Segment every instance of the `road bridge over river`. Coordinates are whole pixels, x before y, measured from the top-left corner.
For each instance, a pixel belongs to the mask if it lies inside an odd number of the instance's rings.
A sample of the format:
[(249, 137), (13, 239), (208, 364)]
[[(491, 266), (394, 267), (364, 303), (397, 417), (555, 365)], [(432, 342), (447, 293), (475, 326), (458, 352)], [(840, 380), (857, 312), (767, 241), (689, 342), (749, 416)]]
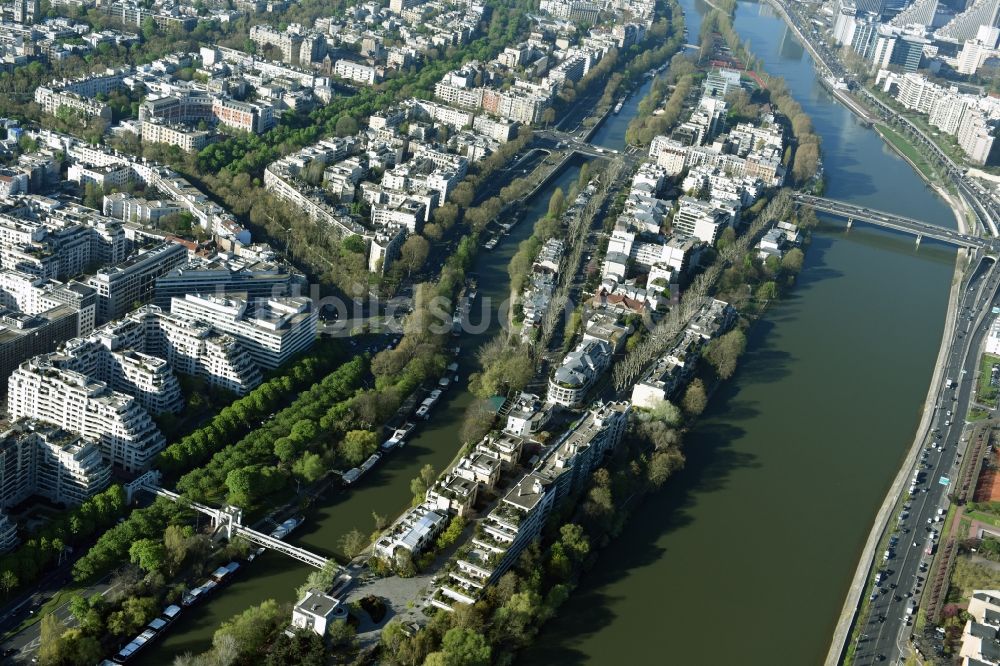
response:
[(995, 248), (993, 240), (969, 235), (944, 227), (883, 211), (862, 207), (836, 200), (799, 193), (793, 193), (792, 198), (797, 205), (810, 207), (819, 212), (838, 216), (847, 219), (849, 229), (855, 220), (915, 236), (918, 243), (925, 237), (960, 247), (991, 250)]

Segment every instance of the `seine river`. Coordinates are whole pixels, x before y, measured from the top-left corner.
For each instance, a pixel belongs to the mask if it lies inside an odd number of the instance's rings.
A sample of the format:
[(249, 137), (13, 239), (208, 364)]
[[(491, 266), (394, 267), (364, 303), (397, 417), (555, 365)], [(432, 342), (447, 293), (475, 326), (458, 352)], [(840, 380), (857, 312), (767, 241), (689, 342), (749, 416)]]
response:
[[(626, 656), (634, 663), (747, 664), (808, 664), (822, 661), (853, 569), (876, 510), (914, 434), (942, 331), (955, 252), (926, 241), (918, 251), (910, 240), (857, 226), (847, 233), (840, 222), (831, 222), (816, 233), (796, 290), (753, 329), (747, 353), (736, 376), (714, 396), (707, 413), (687, 439), (687, 467), (639, 509), (621, 537), (601, 554), (599, 563), (558, 618), (545, 627), (539, 643), (521, 659), (526, 664), (608, 663)], [(735, 26), (772, 74), (783, 76), (821, 135), (829, 196), (953, 227), (951, 212), (912, 171), (817, 83), (810, 59), (779, 20), (760, 4), (740, 3)], [(427, 462), (440, 470), (455, 455), (463, 412), (471, 399), (463, 383), (448, 396), (416, 438), (347, 493), (331, 492), (290, 540), (322, 554), (335, 554), (340, 537), (355, 527), (368, 534), (373, 528), (372, 511), (394, 517), (410, 502), (409, 482)], [(291, 602), (309, 567), (269, 552), (208, 603), (187, 612), (158, 647), (139, 661), (164, 664), (180, 653), (205, 651), (221, 621), (268, 598)], [(579, 171), (570, 167), (532, 201), (522, 221), (496, 250), (482, 253), (476, 263), (481, 295), (499, 304), (508, 293), (507, 266), (519, 241), (530, 235), (532, 221), (544, 214), (552, 189), (572, 184)], [(600, 128), (594, 143), (618, 149), (647, 84)], [(461, 338), (463, 376), (473, 369), (474, 351), (494, 330)], [(691, 37), (696, 39), (706, 6), (695, 0), (681, 0)]]
[[(598, 564), (557, 618), (545, 627), (537, 645), (520, 659), (522, 664), (608, 664), (624, 657), (634, 664), (821, 664), (858, 558), (876, 511), (914, 436), (942, 334), (955, 252), (942, 246), (915, 247), (910, 239), (856, 226), (848, 233), (841, 222), (829, 221), (815, 235), (793, 296), (772, 309), (751, 333), (748, 350), (735, 377), (714, 396), (704, 417), (686, 440), (687, 467), (638, 510), (621, 537), (602, 553)], [(953, 227), (952, 212), (874, 132), (864, 127), (818, 83), (810, 56), (766, 5), (741, 1), (734, 26), (771, 74), (784, 77), (821, 135), (828, 196)], [(701, 17), (709, 8), (698, 0), (681, 0), (691, 38), (697, 40)], [(608, 141), (621, 139), (609, 130)]]

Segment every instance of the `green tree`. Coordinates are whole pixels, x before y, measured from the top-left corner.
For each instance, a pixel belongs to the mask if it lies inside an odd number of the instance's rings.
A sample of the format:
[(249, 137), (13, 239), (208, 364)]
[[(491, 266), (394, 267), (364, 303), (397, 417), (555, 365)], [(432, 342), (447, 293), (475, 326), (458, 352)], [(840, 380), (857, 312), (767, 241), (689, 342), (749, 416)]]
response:
[(438, 663), (447, 666), (489, 666), (491, 658), (492, 651), (484, 636), (476, 631), (457, 627), (453, 627), (444, 634), (440, 652), (430, 654), (424, 664)]
[(422, 268), (429, 254), (430, 248), (430, 244), (423, 236), (417, 235), (410, 235), (403, 244), (400, 250), (400, 262), (407, 272), (408, 276)]
[(356, 632), (353, 626), (348, 623), (344, 620), (336, 620), (328, 627), (328, 638), (332, 646), (341, 648), (352, 646), (356, 640)]
[(282, 464), (287, 464), (295, 459), (299, 452), (299, 448), (294, 440), (289, 437), (282, 437), (275, 440), (274, 445), (274, 454)]
[(797, 274), (802, 270), (804, 259), (804, 255), (801, 249), (797, 248), (793, 248), (785, 254), (781, 261), (781, 269), (792, 274)]
[(342, 241), (341, 246), (345, 251), (357, 254), (364, 254), (366, 250), (365, 240), (360, 235), (352, 235), (347, 237)]
[(355, 558), (362, 553), (368, 544), (368, 540), (361, 531), (355, 528), (343, 535), (339, 542), (340, 548), (344, 555), (351, 559)]
[(269, 599), (256, 606), (253, 606), (238, 614), (223, 624), (213, 635), (213, 645), (217, 650), (228, 642), (236, 646), (238, 660), (246, 664), (252, 655), (257, 655), (278, 629), (287, 624), (286, 613), (275, 600)]
[(358, 133), (358, 122), (353, 117), (346, 115), (339, 117), (336, 123), (335, 130), (337, 136), (341, 137), (352, 136)]
[(376, 451), (377, 447), (377, 438), (375, 432), (364, 430), (353, 430), (346, 433), (340, 449), (343, 456), (347, 463), (353, 466), (359, 465)]
[(146, 539), (141, 539), (132, 543), (129, 549), (129, 557), (131, 562), (148, 572), (158, 571), (165, 565), (167, 556), (166, 550), (163, 544), (148, 538)]
[(40, 624), (39, 662), (43, 666), (52, 666), (62, 663), (66, 656), (63, 652), (63, 646), (60, 640), (66, 631), (66, 625), (53, 613), (47, 613), (42, 616)]
[(694, 379), (688, 387), (685, 393), (682, 404), (685, 412), (691, 416), (697, 416), (701, 414), (707, 405), (707, 396), (703, 382), (699, 379)]
[(12, 591), (17, 588), (19, 584), (19, 580), (16, 574), (11, 569), (5, 569), (0, 576), (0, 589), (3, 589), (5, 596), (9, 596)]
[(433, 467), (429, 464), (425, 464), (417, 477), (411, 480), (410, 489), (414, 496), (414, 504), (423, 501), (427, 491), (433, 484), (436, 479), (436, 473)]
[(293, 466), (292, 471), (308, 483), (314, 482), (323, 476), (326, 471), (321, 455), (307, 451)]
[(557, 187), (553, 192), (550, 198), (548, 206), (547, 215), (552, 218), (559, 218), (563, 211), (565, 203), (565, 194), (561, 188)]
[(317, 634), (311, 631), (303, 629), (296, 629), (291, 637), (281, 632), (268, 652), (265, 663), (266, 666), (285, 666), (292, 664), (299, 666), (324, 666), (325, 662), (323, 639)]
[(705, 358), (714, 368), (721, 379), (729, 379), (735, 371), (738, 360), (745, 350), (746, 346), (746, 338), (743, 332), (737, 328), (711, 341), (707, 346), (705, 352)]

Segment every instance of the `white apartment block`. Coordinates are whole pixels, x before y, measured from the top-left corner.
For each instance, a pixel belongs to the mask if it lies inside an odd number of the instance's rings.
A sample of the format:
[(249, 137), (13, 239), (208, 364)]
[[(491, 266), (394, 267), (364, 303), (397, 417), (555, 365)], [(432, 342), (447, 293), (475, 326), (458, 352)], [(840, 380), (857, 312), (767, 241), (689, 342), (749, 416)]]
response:
[(555, 371), (549, 380), (547, 396), (547, 402), (573, 408), (581, 406), (587, 393), (608, 366), (612, 354), (610, 346), (606, 342), (593, 340), (580, 343), (575, 350), (567, 354), (562, 363)]
[(73, 163), (67, 169), (67, 180), (78, 183), (82, 186), (93, 184), (106, 190), (112, 188), (124, 188), (129, 181), (130, 171), (125, 165), (99, 166), (90, 166), (80, 163)]
[(252, 304), (245, 299), (235, 297), (186, 295), (183, 299), (174, 297), (171, 301), (171, 313), (189, 320), (205, 322), (218, 330), (236, 338), (254, 360), (263, 368), (272, 369), (284, 364), (294, 356), (310, 348), (314, 342), (316, 335), (317, 313), (311, 306), (311, 300), (303, 297), (287, 297), (262, 299)]
[(210, 143), (212, 136), (210, 131), (192, 129), (181, 126), (176, 126), (147, 120), (141, 123), (141, 132), (142, 140), (147, 143), (161, 143), (179, 147), (186, 152), (197, 152)]
[(677, 231), (710, 244), (714, 243), (722, 229), (730, 224), (731, 217), (729, 213), (716, 207), (715, 203), (698, 200), (691, 197), (684, 196), (680, 200), (680, 205), (673, 221), (673, 228)]
[(344, 59), (338, 59), (334, 66), (334, 74), (340, 78), (358, 83), (369, 85), (373, 85), (381, 79), (376, 68), (367, 65)]
[(930, 111), (928, 121), (933, 126), (946, 134), (955, 135), (960, 125), (962, 118), (969, 106), (968, 97), (949, 93), (943, 95), (935, 102)]
[(31, 420), (20, 420), (13, 423), (11, 429), (0, 435), (0, 507), (7, 509), (18, 504), (32, 496), (42, 496), (55, 503), (70, 506), (78, 505), (107, 487), (111, 477), (111, 467), (103, 460), (97, 443), (51, 425)]
[(942, 87), (930, 81), (922, 75), (914, 73), (907, 73), (897, 79), (899, 90), (896, 98), (905, 108), (925, 114), (929, 113), (933, 104), (945, 91)]
[(124, 320), (102, 327), (96, 334), (108, 348), (131, 347), (165, 359), (176, 372), (203, 379), (209, 384), (243, 395), (261, 383), (262, 377), (260, 370), (247, 351), (233, 336), (220, 332), (207, 323), (170, 314), (151, 304), (133, 312)]
[(992, 129), (987, 123), (984, 114), (978, 111), (969, 109), (963, 116), (958, 129), (957, 137), (959, 145), (968, 156), (971, 162), (982, 165), (986, 163), (993, 149), (994, 139)]
[(149, 415), (132, 396), (110, 390), (105, 383), (91, 379), (81, 373), (57, 368), (44, 356), (24, 362), (10, 377), (8, 383), (8, 411), (11, 419), (28, 418), (47, 422), (97, 441), (106, 462), (127, 472), (143, 471), (148, 468), (154, 457), (165, 445), (164, 439)]
[(102, 382), (113, 390), (128, 394), (136, 398), (145, 410), (154, 415), (179, 412), (183, 409), (184, 403), (179, 384), (168, 362), (161, 358), (118, 344), (112, 344), (102, 333), (103, 329), (99, 329), (89, 338), (76, 338), (64, 344), (59, 355), (50, 355), (49, 359), (52, 364), (64, 369), (75, 371)]

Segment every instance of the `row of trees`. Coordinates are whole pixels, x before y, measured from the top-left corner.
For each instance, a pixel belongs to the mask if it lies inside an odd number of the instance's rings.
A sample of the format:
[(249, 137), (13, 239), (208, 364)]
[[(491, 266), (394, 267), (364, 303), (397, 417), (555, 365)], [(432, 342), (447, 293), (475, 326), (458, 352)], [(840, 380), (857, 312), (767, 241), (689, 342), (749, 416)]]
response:
[(216, 452), (208, 463), (184, 475), (177, 483), (177, 491), (195, 501), (216, 501), (225, 493), (229, 503), (249, 509), (263, 498), (285, 487), (294, 477), (309, 482), (317, 480), (336, 459), (340, 441), (351, 421), (344, 417), (342, 405), (352, 400), (367, 371), (365, 358), (357, 357), (343, 365), (307, 390), (299, 393), (294, 401), (265, 424)]
[(309, 354), (299, 359), (283, 374), (273, 377), (223, 409), (209, 423), (167, 447), (159, 454), (155, 466), (171, 477), (204, 463), (212, 455), (223, 447), (246, 434), (260, 421), (336, 365), (341, 357), (335, 343), (320, 340)]
[(31, 586), (41, 574), (49, 570), (61, 560), (69, 547), (77, 546), (110, 527), (127, 512), (125, 493), (121, 486), (116, 484), (83, 502), (80, 506), (71, 509), (49, 523), (14, 550), (0, 558), (0, 587), (8, 596), (19, 588)]

